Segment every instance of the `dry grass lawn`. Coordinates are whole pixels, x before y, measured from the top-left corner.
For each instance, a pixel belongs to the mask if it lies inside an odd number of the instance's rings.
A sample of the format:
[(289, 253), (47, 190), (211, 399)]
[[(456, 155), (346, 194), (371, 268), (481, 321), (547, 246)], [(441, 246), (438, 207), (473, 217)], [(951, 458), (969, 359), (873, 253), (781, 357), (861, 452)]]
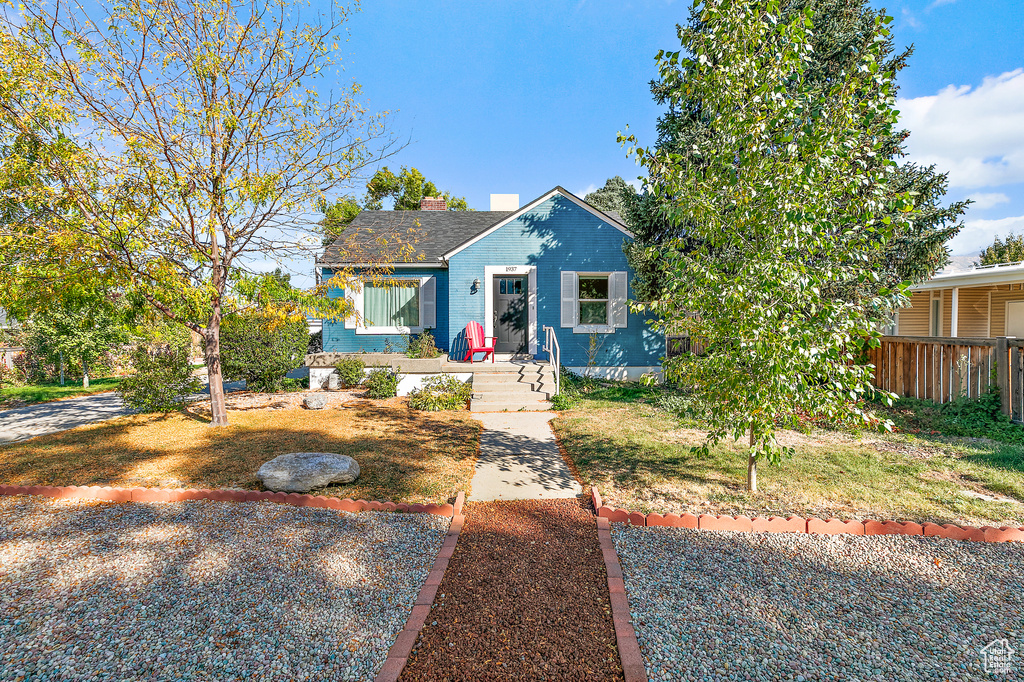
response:
[(28, 485), (106, 485), (128, 487), (166, 487), (262, 489), (254, 474), (262, 463), (282, 453), (303, 451), (320, 451), (350, 455), (360, 463), (361, 475), (355, 483), (328, 487), (320, 494), (359, 499), (441, 503), (453, 498), (460, 489), (468, 491), (478, 450), (480, 425), (465, 412), (428, 413), (412, 410), (396, 399), (385, 404), (361, 401), (340, 408), (315, 411), (297, 409), (230, 411), (230, 426), (214, 430), (202, 416), (179, 413), (164, 416), (138, 415), (38, 438), (27, 442), (0, 447), (0, 483)]
[[(576, 408), (562, 413), (551, 423), (585, 482), (596, 485), (610, 505), (643, 512), (703, 513), (891, 519), (979, 525), (1024, 525), (1024, 447), (976, 439), (922, 438), (909, 434), (881, 435), (820, 431), (808, 434), (784, 431), (779, 440), (797, 451), (778, 466), (759, 466), (759, 494), (745, 491), (746, 456), (743, 444), (726, 443), (711, 449), (710, 457), (693, 453), (692, 447), (703, 442), (705, 434), (653, 405), (640, 402), (585, 400)], [(1000, 499), (992, 502), (970, 496), (972, 492)]]

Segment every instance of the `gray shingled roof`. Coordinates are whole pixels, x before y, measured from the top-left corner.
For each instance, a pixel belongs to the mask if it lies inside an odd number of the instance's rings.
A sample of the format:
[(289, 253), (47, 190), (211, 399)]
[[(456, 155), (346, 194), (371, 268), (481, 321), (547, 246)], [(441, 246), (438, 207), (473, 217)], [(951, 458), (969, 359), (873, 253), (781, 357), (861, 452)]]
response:
[[(326, 248), (318, 264), (329, 266), (352, 265), (351, 256), (345, 254), (342, 245), (353, 239), (361, 242), (362, 246), (354, 250), (363, 252), (357, 261), (366, 262), (366, 256), (381, 256), (374, 243), (377, 235), (398, 234), (401, 239), (407, 241), (415, 240), (415, 253), (401, 262), (437, 263), (441, 256), (486, 230), (507, 216), (512, 212), (472, 211), (381, 211), (361, 211), (341, 236)], [(409, 230), (415, 230), (411, 236)]]

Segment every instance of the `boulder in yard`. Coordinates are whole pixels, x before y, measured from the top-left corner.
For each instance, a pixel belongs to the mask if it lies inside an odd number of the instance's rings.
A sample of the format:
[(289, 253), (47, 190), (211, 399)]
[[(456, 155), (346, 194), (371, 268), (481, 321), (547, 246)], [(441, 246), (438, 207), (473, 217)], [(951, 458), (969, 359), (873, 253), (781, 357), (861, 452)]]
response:
[(326, 408), (328, 401), (327, 396), (321, 395), (309, 395), (304, 397), (303, 404), (307, 409), (316, 410), (321, 410)]
[(355, 481), (360, 473), (359, 465), (353, 458), (344, 455), (329, 453), (289, 453), (277, 457), (263, 464), (257, 472), (257, 477), (268, 490), (283, 492), (308, 492), (313, 489), (324, 487), (333, 483), (349, 483)]

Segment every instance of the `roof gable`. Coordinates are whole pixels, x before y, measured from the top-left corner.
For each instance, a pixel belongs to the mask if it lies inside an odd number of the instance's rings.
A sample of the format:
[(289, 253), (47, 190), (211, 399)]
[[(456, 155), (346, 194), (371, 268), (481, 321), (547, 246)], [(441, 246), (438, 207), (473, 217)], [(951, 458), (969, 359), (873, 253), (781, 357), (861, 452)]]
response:
[(504, 216), (491, 226), (479, 233), (473, 236), (449, 251), (443, 254), (443, 258), (447, 260), (530, 211), (557, 194), (563, 196), (582, 209), (590, 213), (602, 221), (614, 227), (630, 238), (635, 237), (631, 231), (614, 216), (596, 209), (560, 186), (557, 186), (548, 192), (517, 210)]
[(559, 185), (548, 192), (514, 212), (468, 211), (361, 211), (341, 235), (327, 246), (322, 257), (316, 263), (322, 266), (350, 266), (363, 264), (346, 258), (343, 247), (345, 240), (365, 238), (370, 242), (374, 239), (373, 235), (415, 231), (414, 251), (403, 263), (435, 266), (535, 208), (555, 195), (560, 195), (605, 223), (614, 227), (630, 238), (634, 236), (615, 214), (599, 211)]

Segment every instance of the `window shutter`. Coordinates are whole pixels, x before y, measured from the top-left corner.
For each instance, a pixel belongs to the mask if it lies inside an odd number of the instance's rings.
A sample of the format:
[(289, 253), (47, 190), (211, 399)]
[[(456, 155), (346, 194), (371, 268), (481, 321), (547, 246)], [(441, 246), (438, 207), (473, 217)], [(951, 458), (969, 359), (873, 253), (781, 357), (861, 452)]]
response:
[(346, 289), (342, 290), (342, 294), (347, 297), (351, 297), (354, 309), (352, 313), (345, 318), (345, 329), (357, 329), (358, 315), (362, 309), (362, 291), (361, 287), (358, 289)]
[(427, 329), (436, 327), (436, 277), (431, 276), (426, 278), (421, 279), (420, 294), (420, 318), (421, 326)]
[(566, 328), (576, 327), (577, 309), (577, 298), (578, 294), (577, 287), (577, 273), (574, 271), (561, 271), (561, 327)]
[(612, 327), (619, 328), (626, 328), (628, 317), (627, 303), (628, 293), (628, 273), (622, 271), (609, 274), (609, 287), (610, 321)]

